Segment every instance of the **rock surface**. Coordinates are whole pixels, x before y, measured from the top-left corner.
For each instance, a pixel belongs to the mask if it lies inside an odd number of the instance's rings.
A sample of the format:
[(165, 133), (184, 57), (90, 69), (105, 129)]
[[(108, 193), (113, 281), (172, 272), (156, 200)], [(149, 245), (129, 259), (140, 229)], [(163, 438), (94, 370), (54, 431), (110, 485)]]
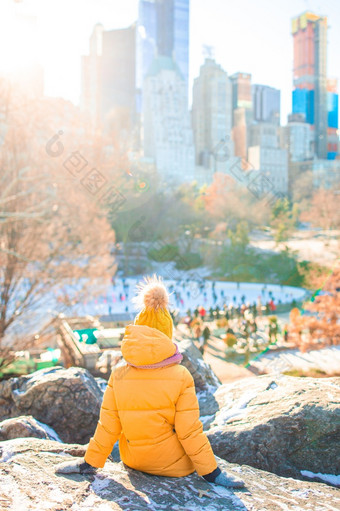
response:
[[(0, 383), (0, 421), (20, 416), (31, 416), (35, 419), (53, 428), (63, 442), (87, 443), (92, 435), (97, 424), (104, 388), (103, 381), (92, 377), (90, 373), (84, 369), (75, 367), (67, 369), (60, 367), (41, 369), (30, 375), (10, 379)], [(193, 375), (199, 400), (201, 415), (213, 415), (218, 409), (218, 405), (213, 395), (219, 385), (219, 381), (209, 365), (205, 363), (199, 351), (190, 340), (180, 342), (180, 350), (183, 355), (183, 363)], [(24, 425), (22, 421), (23, 436), (32, 436), (39, 437), (39, 427)], [(12, 435), (2, 439), (19, 437), (14, 431), (12, 422)], [(40, 431), (40, 438), (49, 438)], [(126, 364), (123, 358), (118, 365)], [(31, 434), (27, 435), (30, 428)]]
[(22, 416), (5, 420), (0, 423), (0, 441), (3, 441), (17, 438), (32, 437), (43, 439), (47, 439), (60, 441), (57, 434), (52, 429), (36, 420), (33, 416)]
[(183, 357), (181, 364), (187, 368), (194, 378), (196, 391), (198, 392), (216, 389), (220, 384), (219, 380), (208, 363), (204, 362), (202, 355), (199, 350), (190, 339), (187, 340), (183, 340), (178, 343), (179, 350)]
[(214, 397), (214, 394), (220, 385), (220, 382), (209, 364), (204, 361), (201, 353), (191, 340), (183, 340), (178, 343), (179, 350), (183, 357), (181, 364), (187, 368), (192, 375), (195, 383), (195, 387), (199, 403), (201, 417), (205, 417), (208, 416), (207, 420), (202, 420), (206, 428), (209, 423), (209, 417), (216, 413), (219, 409), (219, 405)]
[(75, 367), (67, 369), (60, 367), (38, 370), (30, 375), (10, 379), (0, 383), (0, 420), (26, 415), (30, 415), (39, 421), (53, 428), (63, 442), (87, 443), (94, 431), (97, 424), (102, 397), (102, 392), (95, 380), (87, 370)]
[(268, 375), (238, 381), (234, 383), (220, 386), (215, 394), (215, 398), (220, 407), (207, 433), (215, 454), (231, 462), (248, 465), (288, 477), (302, 478), (300, 470), (308, 470), (315, 473), (340, 474), (339, 440), (340, 436), (340, 378), (300, 378), (284, 376), (276, 378)]
[(17, 439), (0, 443), (0, 506), (1, 510), (22, 511), (44, 510), (55, 511), (93, 511), (125, 510), (130, 511), (150, 510), (197, 511), (204, 509), (208, 511), (275, 511), (290, 510), (331, 511), (340, 507), (340, 497), (336, 489), (321, 483), (300, 481), (291, 478), (287, 479), (246, 466), (240, 467), (220, 460), (219, 465), (245, 480), (247, 488), (234, 491), (211, 485), (195, 474), (180, 479), (151, 476), (128, 468), (121, 463), (106, 462), (104, 469), (99, 470), (96, 476), (69, 475), (65, 476), (55, 474), (55, 466), (69, 457), (83, 455), (84, 450), (83, 446), (61, 444), (47, 440), (29, 439)]

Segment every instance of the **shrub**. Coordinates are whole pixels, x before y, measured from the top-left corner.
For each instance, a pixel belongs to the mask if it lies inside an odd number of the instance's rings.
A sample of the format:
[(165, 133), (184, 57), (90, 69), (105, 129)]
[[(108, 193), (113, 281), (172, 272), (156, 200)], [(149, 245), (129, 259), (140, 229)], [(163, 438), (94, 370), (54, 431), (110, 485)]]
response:
[(224, 339), (224, 341), (227, 345), (229, 348), (233, 348), (233, 346), (237, 343), (237, 339), (235, 335), (231, 333), (227, 333)]
[(151, 248), (148, 252), (148, 257), (153, 260), (158, 262), (169, 261), (173, 261), (179, 254), (179, 250), (177, 245), (167, 244), (158, 249), (154, 248)]
[(202, 259), (199, 253), (190, 253), (190, 252), (184, 255), (183, 255), (176, 259), (176, 268), (180, 270), (186, 270), (194, 268), (196, 268), (202, 265)]

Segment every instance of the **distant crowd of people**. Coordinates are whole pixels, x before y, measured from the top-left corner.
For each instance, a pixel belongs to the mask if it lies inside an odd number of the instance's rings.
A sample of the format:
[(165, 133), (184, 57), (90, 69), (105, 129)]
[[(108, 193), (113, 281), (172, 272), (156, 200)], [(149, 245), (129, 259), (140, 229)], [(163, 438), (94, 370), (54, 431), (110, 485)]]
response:
[[(269, 313), (273, 313), (276, 309), (275, 304), (270, 302), (263, 307), (260, 299), (258, 304), (248, 305), (242, 304), (241, 306), (225, 305), (222, 310), (218, 307), (215, 308), (211, 307), (208, 311), (202, 306), (196, 308), (193, 312), (189, 309), (184, 320), (198, 344), (200, 351), (203, 353), (213, 330), (221, 330), (225, 333), (214, 334), (222, 338), (229, 348), (232, 348), (241, 337), (245, 342), (246, 349), (249, 358), (249, 340), (252, 339), (252, 344), (256, 349), (258, 346), (258, 324), (259, 316), (262, 316), (263, 309)], [(269, 315), (267, 319), (261, 322), (262, 330), (265, 333), (270, 344), (276, 344), (278, 340), (278, 334), (282, 333), (283, 340), (288, 341), (288, 326), (286, 325), (281, 329), (276, 315)], [(172, 317), (176, 323), (176, 314)], [(265, 324), (265, 330), (262, 328)]]
[[(259, 315), (275, 313), (277, 306), (282, 303), (282, 299), (275, 300), (272, 290), (267, 290), (267, 285), (262, 286), (261, 293), (258, 297), (256, 302), (250, 303), (245, 293), (240, 296), (239, 295), (228, 296), (224, 289), (217, 290), (215, 281), (202, 280), (194, 283), (188, 277), (170, 285), (169, 289), (172, 305), (174, 309), (185, 310), (185, 306), (192, 305), (192, 302), (200, 300), (202, 304), (197, 306), (193, 309), (187, 308), (187, 316), (200, 316), (203, 320), (206, 318), (211, 320), (220, 318), (224, 316), (226, 319), (241, 318), (249, 311), (255, 317)], [(108, 311), (111, 315), (115, 303), (125, 304), (125, 312), (129, 312), (129, 295), (133, 287), (126, 278), (117, 279), (113, 276), (111, 280), (113, 289), (112, 300), (112, 305), (108, 301)], [(293, 307), (296, 306), (296, 301), (286, 292), (286, 302), (290, 299)], [(236, 283), (237, 290), (241, 290), (241, 283)]]

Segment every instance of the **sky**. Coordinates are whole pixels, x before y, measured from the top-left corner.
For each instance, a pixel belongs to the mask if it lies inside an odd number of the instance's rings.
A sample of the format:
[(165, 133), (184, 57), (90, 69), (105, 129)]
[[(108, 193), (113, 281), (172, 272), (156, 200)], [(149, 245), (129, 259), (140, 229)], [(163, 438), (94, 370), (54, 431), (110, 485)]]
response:
[[(292, 18), (307, 10), (328, 16), (328, 76), (340, 79), (340, 0), (191, 0), (190, 21), (190, 82), (198, 75), (200, 66), (204, 62), (203, 45), (212, 46), (216, 61), (230, 74), (240, 71), (252, 74), (252, 82), (272, 86), (281, 90), (281, 122), (285, 123), (291, 108), (292, 72), (293, 59), (292, 38), (290, 31)], [(21, 64), (37, 58), (45, 68), (45, 93), (50, 96), (60, 96), (79, 104), (81, 85), (81, 55), (88, 53), (89, 38), (95, 24), (101, 22), (106, 30), (128, 26), (137, 19), (138, 0), (53, 0), (0, 0), (0, 72), (12, 69)], [(36, 27), (33, 38), (22, 24), (19, 30), (14, 27), (14, 11), (36, 17)]]

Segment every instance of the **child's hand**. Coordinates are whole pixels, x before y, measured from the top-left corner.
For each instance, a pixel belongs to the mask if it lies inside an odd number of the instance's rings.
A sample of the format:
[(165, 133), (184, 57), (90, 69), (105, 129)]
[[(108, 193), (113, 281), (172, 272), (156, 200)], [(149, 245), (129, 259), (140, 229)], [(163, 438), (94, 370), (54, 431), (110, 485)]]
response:
[(246, 485), (245, 484), (242, 480), (232, 475), (228, 475), (226, 472), (221, 472), (215, 479), (213, 482), (215, 484), (229, 488), (231, 487), (236, 488), (242, 488)]
[(232, 475), (228, 475), (226, 472), (222, 472), (218, 466), (215, 470), (210, 473), (202, 476), (206, 481), (212, 484), (216, 484), (228, 488), (241, 488), (245, 486), (244, 482), (240, 479)]
[(55, 472), (59, 474), (70, 474), (74, 473), (85, 474), (95, 474), (97, 469), (88, 464), (82, 457), (81, 459), (75, 460), (68, 462), (63, 462), (57, 466)]

